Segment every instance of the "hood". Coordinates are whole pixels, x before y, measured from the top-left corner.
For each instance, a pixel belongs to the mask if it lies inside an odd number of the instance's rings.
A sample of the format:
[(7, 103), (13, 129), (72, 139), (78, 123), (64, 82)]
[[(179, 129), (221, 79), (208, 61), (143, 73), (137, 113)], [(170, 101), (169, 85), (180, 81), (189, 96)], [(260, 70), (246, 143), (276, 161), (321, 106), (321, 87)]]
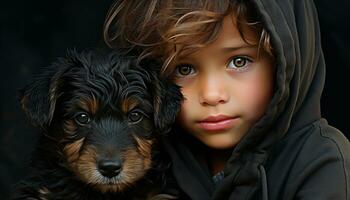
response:
[(165, 145), (173, 160), (173, 172), (181, 188), (193, 199), (203, 200), (208, 199), (251, 199), (259, 189), (261, 181), (265, 178), (264, 164), (269, 156), (269, 152), (276, 142), (311, 123), (321, 118), (320, 100), (325, 78), (325, 66), (321, 46), (320, 33), (316, 9), (312, 1), (298, 0), (252, 0), (271, 38), (272, 46), (274, 50), (276, 69), (275, 92), (267, 111), (265, 115), (251, 128), (247, 134), (234, 149), (224, 169), (225, 177), (218, 187), (214, 188), (210, 180), (211, 176), (201, 167), (194, 155), (190, 152), (185, 144), (177, 142), (178, 138), (171, 138), (165, 139)]

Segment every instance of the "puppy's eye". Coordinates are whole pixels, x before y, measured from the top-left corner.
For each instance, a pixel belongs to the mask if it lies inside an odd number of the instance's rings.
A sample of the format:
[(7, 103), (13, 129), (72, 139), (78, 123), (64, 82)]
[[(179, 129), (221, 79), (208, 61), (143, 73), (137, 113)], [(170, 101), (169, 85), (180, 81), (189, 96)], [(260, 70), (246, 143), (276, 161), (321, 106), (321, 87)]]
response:
[(128, 113), (128, 118), (129, 122), (133, 123), (137, 123), (141, 121), (143, 119), (143, 115), (140, 111), (134, 110), (136, 111), (132, 111)]
[(80, 114), (76, 115), (75, 120), (79, 125), (85, 125), (89, 123), (90, 121), (90, 116), (86, 113), (78, 113)]

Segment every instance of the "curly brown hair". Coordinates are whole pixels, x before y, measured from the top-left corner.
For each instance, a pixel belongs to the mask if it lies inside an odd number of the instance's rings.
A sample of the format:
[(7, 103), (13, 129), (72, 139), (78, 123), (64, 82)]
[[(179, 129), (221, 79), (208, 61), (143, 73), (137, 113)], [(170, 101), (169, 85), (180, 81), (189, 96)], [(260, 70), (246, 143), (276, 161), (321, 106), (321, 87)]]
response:
[(208, 0), (117, 0), (111, 7), (107, 15), (104, 26), (104, 39), (109, 47), (123, 49), (127, 51), (135, 50), (140, 53), (139, 58), (140, 60), (146, 57), (159, 58), (163, 63), (163, 72), (172, 70), (172, 65), (180, 54), (189, 54), (210, 43), (215, 40), (222, 26), (223, 17), (231, 14), (236, 23), (241, 36), (245, 42), (250, 43), (245, 39), (243, 28), (247, 27), (260, 35), (259, 45), (263, 50), (272, 55), (272, 49), (269, 35), (264, 28), (255, 11), (253, 4), (248, 0), (222, 0), (218, 1)]

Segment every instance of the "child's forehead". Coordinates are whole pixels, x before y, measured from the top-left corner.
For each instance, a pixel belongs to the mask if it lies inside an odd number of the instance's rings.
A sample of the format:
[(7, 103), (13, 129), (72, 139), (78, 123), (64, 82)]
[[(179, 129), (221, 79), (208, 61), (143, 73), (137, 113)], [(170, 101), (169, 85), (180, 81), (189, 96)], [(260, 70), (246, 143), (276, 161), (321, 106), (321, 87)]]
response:
[(197, 54), (199, 52), (206, 54), (214, 55), (218, 53), (225, 53), (234, 51), (242, 49), (256, 50), (257, 52), (258, 47), (259, 37), (258, 33), (255, 32), (248, 28), (243, 27), (242, 34), (239, 30), (236, 22), (234, 16), (228, 14), (223, 20), (222, 26), (217, 35), (217, 38), (212, 42), (200, 47), (195, 51), (190, 54), (186, 52), (181, 52), (178, 57), (178, 59), (184, 59), (193, 55)]
[(222, 47), (229, 48), (235, 47), (250, 46), (258, 43), (259, 38), (259, 34), (246, 26), (246, 27), (242, 26), (241, 32), (237, 25), (236, 21), (234, 16), (230, 15), (228, 15), (223, 18), (222, 26), (218, 33), (217, 38), (213, 43), (214, 43)]

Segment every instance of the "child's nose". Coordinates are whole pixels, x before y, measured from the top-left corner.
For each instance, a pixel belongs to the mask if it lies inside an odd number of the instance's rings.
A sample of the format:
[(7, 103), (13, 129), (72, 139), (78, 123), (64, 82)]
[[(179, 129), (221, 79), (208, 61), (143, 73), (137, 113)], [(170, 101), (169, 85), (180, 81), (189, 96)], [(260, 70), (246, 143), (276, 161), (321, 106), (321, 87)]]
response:
[(207, 76), (200, 81), (199, 100), (201, 104), (205, 106), (206, 105), (214, 106), (219, 104), (226, 103), (229, 99), (230, 96), (228, 90), (227, 91), (228, 86), (222, 78), (223, 77), (217, 76)]

